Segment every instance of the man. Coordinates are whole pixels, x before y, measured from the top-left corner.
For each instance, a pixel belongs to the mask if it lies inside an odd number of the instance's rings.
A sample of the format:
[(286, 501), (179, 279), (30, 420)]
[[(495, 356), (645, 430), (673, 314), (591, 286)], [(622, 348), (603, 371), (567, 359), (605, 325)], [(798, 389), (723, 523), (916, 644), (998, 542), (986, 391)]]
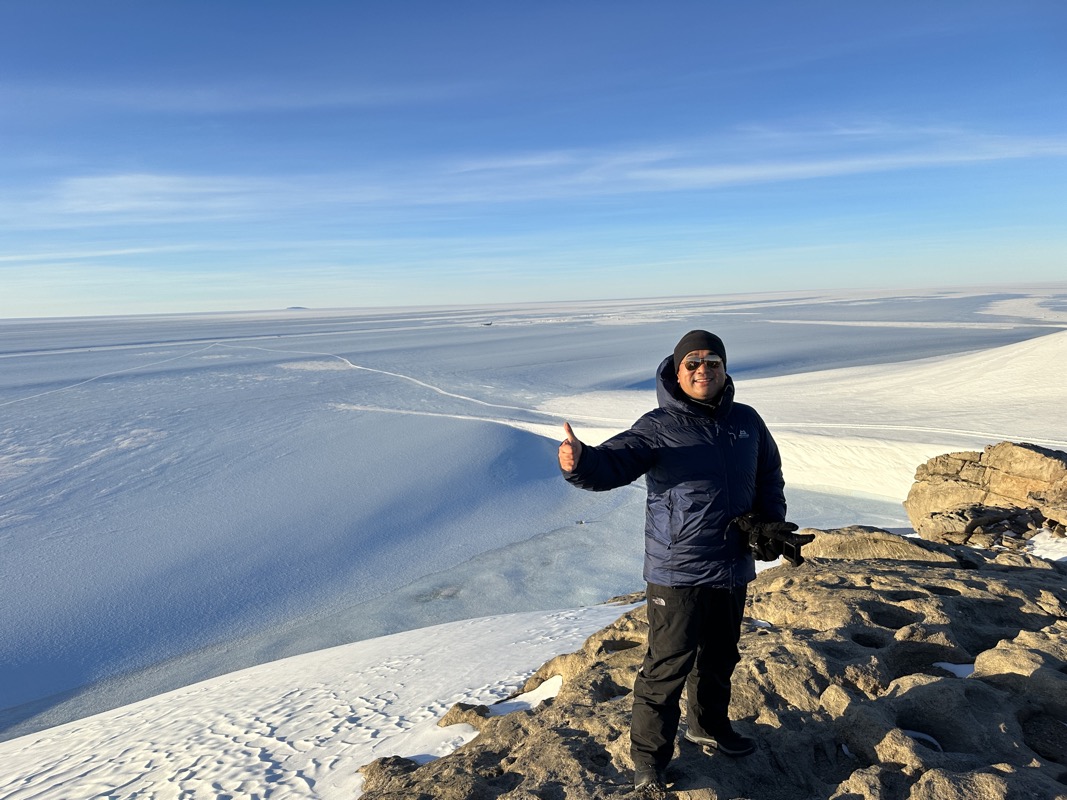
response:
[(772, 437), (754, 408), (734, 402), (734, 385), (726, 370), (726, 351), (720, 337), (700, 329), (686, 333), (660, 365), (656, 376), (659, 407), (643, 416), (628, 429), (596, 447), (581, 444), (567, 422), (557, 458), (567, 481), (583, 489), (602, 491), (626, 485), (645, 474), (647, 487), (644, 574), (649, 625), (648, 646), (634, 689), (630, 739), (636, 788), (665, 787), (667, 765), (674, 753), (683, 686), (687, 695), (687, 729), (684, 738), (737, 758), (754, 752), (756, 743), (733, 730), (728, 715), (731, 676), (739, 657), (737, 646), (748, 584), (756, 574), (746, 535), (730, 522), (751, 511), (769, 523), (785, 521), (786, 507), (780, 455)]

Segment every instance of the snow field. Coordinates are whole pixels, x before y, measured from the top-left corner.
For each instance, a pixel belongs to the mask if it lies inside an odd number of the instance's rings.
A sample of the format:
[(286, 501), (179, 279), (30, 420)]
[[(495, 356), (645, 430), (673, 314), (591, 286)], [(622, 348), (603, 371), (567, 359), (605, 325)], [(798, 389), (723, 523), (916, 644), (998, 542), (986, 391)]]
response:
[[(220, 677), (36, 734), (1, 743), (0, 795), (9, 800), (74, 797), (140, 798), (350, 798), (359, 795), (362, 780), (357, 767), (383, 755), (398, 753), (423, 761), (449, 752), (476, 734), (470, 726), (437, 727), (436, 722), (456, 702), (492, 704), (517, 691), (537, 666), (558, 653), (576, 649), (586, 637), (618, 617), (627, 607), (597, 606), (570, 611), (529, 613), (455, 622), (302, 655)], [(538, 703), (551, 687), (542, 687), (525, 702), (502, 703), (501, 713)]]
[[(650, 373), (682, 331), (706, 326), (726, 339), (739, 397), (766, 418), (783, 451), (791, 519), (814, 528), (860, 523), (907, 531), (901, 502), (918, 464), (938, 453), (1012, 439), (1063, 447), (1067, 436), (1062, 408), (1066, 333), (1044, 315), (1063, 306), (1063, 293), (1015, 298), (978, 292), (927, 296), (748, 298), (710, 308), (699, 301), (607, 304), (578, 313), (572, 306), (396, 314), (250, 315), (32, 324), (1, 324), (0, 424), (0, 538), (8, 556), (0, 564), (0, 649), (0, 723), (8, 736), (56, 725), (0, 744), (4, 797), (353, 796), (358, 765), (391, 752), (423, 758), (449, 751), (466, 734), (433, 726), (453, 701), (486, 702), (507, 695), (548, 656), (570, 649), (621, 612), (617, 609), (562, 612), (570, 633), (554, 633), (555, 615), (485, 616), (589, 605), (640, 587), (642, 489), (638, 485), (599, 495), (575, 491), (560, 480), (553, 460), (564, 418), (593, 445), (625, 427), (655, 402)], [(1032, 542), (1039, 552), (1057, 554), (1063, 543), (1044, 534)], [(424, 626), (479, 617), (446, 629)]]

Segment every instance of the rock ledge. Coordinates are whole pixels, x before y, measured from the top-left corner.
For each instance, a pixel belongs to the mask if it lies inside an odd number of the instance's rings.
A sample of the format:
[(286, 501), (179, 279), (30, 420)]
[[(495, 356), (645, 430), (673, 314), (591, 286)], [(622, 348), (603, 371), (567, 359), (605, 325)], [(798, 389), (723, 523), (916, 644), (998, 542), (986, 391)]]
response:
[(1067, 453), (1024, 443), (1002, 442), (988, 447), (982, 452), (967, 451), (945, 454), (931, 459), (917, 469), (914, 483), (904, 504), (913, 526), (922, 538), (953, 544), (990, 547), (1020, 547), (1039, 530), (1047, 529), (1055, 535), (1063, 536), (1067, 525)]
[[(737, 761), (681, 741), (670, 771), (670, 796), (684, 800), (795, 800), (799, 798), (937, 800), (1016, 798), (1067, 798), (1067, 597), (1063, 588), (1067, 568), (1015, 551), (998, 553), (946, 546), (869, 528), (818, 531), (801, 568), (779, 567), (761, 573), (751, 587), (731, 712), (741, 731), (758, 739), (758, 753)], [(421, 766), (400, 757), (381, 759), (365, 767), (364, 800), (528, 800), (599, 799), (632, 795), (632, 766), (627, 755), (630, 695), (648, 628), (643, 605), (588, 639), (580, 651), (556, 657), (537, 670), (522, 691), (529, 691), (556, 675), (564, 679), (557, 697), (532, 710), (487, 718), (483, 709), (467, 706), (450, 711), (450, 719), (478, 725), (479, 736), (450, 755)]]

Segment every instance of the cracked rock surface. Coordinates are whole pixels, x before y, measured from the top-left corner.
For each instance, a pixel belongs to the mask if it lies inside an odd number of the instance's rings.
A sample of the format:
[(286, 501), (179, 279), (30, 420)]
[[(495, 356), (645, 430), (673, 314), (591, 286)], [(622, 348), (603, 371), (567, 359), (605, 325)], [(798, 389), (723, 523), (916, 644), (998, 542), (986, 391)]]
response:
[[(994, 552), (952, 547), (866, 528), (815, 532), (802, 567), (781, 566), (762, 572), (750, 588), (731, 709), (738, 731), (759, 741), (756, 754), (737, 761), (680, 740), (668, 774), (668, 797), (691, 800), (832, 798), (836, 800), (994, 800), (998, 798), (1067, 798), (1067, 568), (1016, 551)], [(508, 800), (607, 798), (634, 796), (627, 740), (632, 686), (644, 650), (647, 627), (643, 605), (588, 639), (581, 651), (557, 657), (540, 667), (523, 688), (527, 692), (557, 675), (564, 679), (557, 697), (533, 709), (494, 717), (475, 707), (459, 707), (442, 722), (463, 722), (479, 728), (478, 736), (452, 754), (421, 766), (400, 757), (381, 759), (363, 768), (365, 800), (406, 800), (500, 798)]]
[(936, 456), (919, 467), (904, 505), (914, 528), (923, 538), (949, 544), (966, 544), (971, 546), (1020, 548), (1040, 530), (1047, 530), (1054, 536), (1063, 537), (1067, 531), (1067, 453), (1025, 443), (1001, 442), (980, 451), (963, 451)]

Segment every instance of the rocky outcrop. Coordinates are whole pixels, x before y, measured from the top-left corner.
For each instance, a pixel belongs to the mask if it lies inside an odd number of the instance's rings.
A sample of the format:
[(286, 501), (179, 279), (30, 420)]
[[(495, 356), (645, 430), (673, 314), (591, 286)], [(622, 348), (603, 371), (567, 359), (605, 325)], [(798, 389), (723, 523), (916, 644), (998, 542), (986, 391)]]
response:
[[(867, 528), (818, 531), (801, 568), (783, 566), (762, 572), (750, 589), (731, 711), (739, 730), (760, 742), (756, 754), (737, 761), (681, 741), (668, 775), (670, 796), (683, 800), (832, 798), (836, 800), (954, 800), (1010, 798), (1067, 798), (1067, 620), (1066, 567), (1019, 553), (959, 549)], [(493, 717), (477, 706), (457, 707), (446, 720), (476, 725), (479, 736), (452, 754), (421, 766), (402, 758), (381, 759), (365, 767), (364, 800), (583, 799), (626, 797), (632, 793), (632, 767), (628, 755), (629, 698), (645, 644), (646, 619), (642, 605), (591, 637), (580, 650), (543, 664), (523, 689), (527, 692), (557, 675), (564, 679), (557, 697), (532, 710)]]
[(913, 526), (923, 538), (952, 544), (1019, 547), (1039, 530), (1047, 529), (1062, 537), (1067, 523), (1067, 453), (1028, 444), (1002, 442), (986, 448), (984, 452), (958, 452), (935, 457), (918, 468), (913, 485), (904, 504)]

